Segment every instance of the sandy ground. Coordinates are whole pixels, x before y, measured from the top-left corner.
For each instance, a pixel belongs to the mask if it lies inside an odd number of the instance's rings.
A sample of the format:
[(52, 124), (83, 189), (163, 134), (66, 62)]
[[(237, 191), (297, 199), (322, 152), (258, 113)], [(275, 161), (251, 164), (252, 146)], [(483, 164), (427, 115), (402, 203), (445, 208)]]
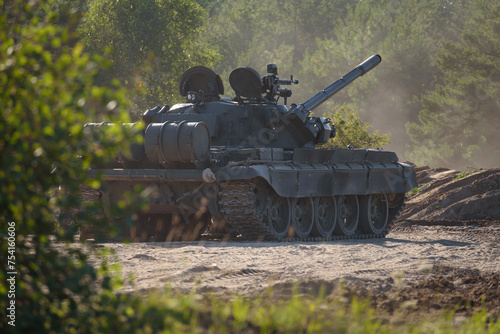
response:
[[(213, 292), (217, 294), (237, 293), (249, 295), (260, 294), (267, 286), (282, 287), (295, 282), (322, 284), (336, 286), (340, 280), (356, 285), (360, 290), (367, 290), (372, 294), (386, 293), (392, 289), (401, 289), (415, 287), (423, 282), (449, 276), (454, 290), (467, 283), (460, 282), (472, 269), (476, 275), (496, 274), (495, 279), (500, 276), (500, 224), (476, 224), (472, 223), (464, 226), (421, 226), (401, 227), (390, 233), (386, 239), (341, 241), (321, 243), (296, 242), (292, 243), (271, 243), (206, 241), (186, 243), (149, 243), (123, 244), (115, 243), (105, 245), (115, 251), (125, 276), (134, 275), (135, 279), (124, 286), (125, 292), (161, 289), (171, 286), (175, 289), (190, 291), (195, 288), (200, 292)], [(500, 292), (497, 281), (491, 286), (493, 295)], [(477, 284), (477, 278), (472, 278), (473, 284)]]

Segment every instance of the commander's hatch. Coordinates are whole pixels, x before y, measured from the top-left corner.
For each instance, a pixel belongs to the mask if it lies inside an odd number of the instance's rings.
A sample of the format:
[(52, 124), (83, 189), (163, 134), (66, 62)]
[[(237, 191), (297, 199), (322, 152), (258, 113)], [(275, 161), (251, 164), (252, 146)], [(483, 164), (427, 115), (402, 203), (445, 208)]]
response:
[(229, 81), (231, 86), (235, 92), (236, 96), (235, 100), (239, 102), (249, 101), (254, 102), (266, 102), (262, 96), (263, 90), (263, 86), (261, 77), (258, 72), (253, 69), (249, 67), (240, 67), (235, 69), (230, 73), (229, 77)]
[(218, 75), (211, 69), (204, 66), (196, 66), (190, 68), (184, 72), (181, 78), (179, 88), (180, 94), (187, 97), (187, 102), (192, 102), (196, 103), (201, 102), (206, 102), (219, 99), (219, 95), (224, 95), (224, 90), (223, 83), (219, 75)]

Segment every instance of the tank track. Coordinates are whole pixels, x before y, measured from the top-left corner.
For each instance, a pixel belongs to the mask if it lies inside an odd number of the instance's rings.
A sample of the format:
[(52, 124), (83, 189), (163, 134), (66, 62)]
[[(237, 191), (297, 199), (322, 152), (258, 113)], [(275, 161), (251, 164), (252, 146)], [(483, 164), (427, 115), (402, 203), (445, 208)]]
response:
[(357, 239), (365, 239), (384, 238), (386, 235), (393, 221), (403, 206), (404, 201), (398, 202), (396, 206), (389, 210), (389, 219), (386, 230), (380, 234), (366, 234), (358, 231), (354, 234), (349, 236), (343, 235), (333, 235), (327, 238), (321, 237), (308, 237), (304, 238), (290, 237), (279, 239), (272, 235), (267, 223), (263, 221), (263, 213), (257, 202), (256, 190), (258, 185), (251, 182), (229, 182), (222, 185), (222, 190), (219, 195), (219, 206), (222, 214), (227, 223), (238, 230), (241, 235), (242, 240), (255, 241), (262, 241), (260, 240), (291, 242), (301, 241), (306, 242), (318, 242), (342, 240)]
[(244, 240), (276, 240), (271, 234), (268, 225), (263, 223), (263, 215), (257, 211), (255, 190), (257, 186), (253, 183), (244, 182), (230, 182), (222, 185), (222, 190), (219, 195), (219, 206), (222, 214), (227, 223), (239, 232)]
[[(365, 239), (384, 238), (389, 231), (404, 205), (404, 197), (398, 199), (393, 208), (389, 208), (389, 214), (387, 227), (383, 234), (371, 234), (361, 233), (358, 228), (358, 232), (350, 236), (342, 235), (333, 235), (327, 238), (310, 236), (305, 238), (291, 237), (286, 237), (279, 239), (273, 236), (268, 225), (264, 220), (264, 209), (259, 208), (257, 197), (257, 188), (265, 186), (262, 184), (251, 182), (227, 182), (222, 185), (222, 190), (219, 194), (219, 206), (223, 217), (229, 225), (236, 229), (242, 235), (236, 238), (234, 234), (226, 240), (241, 241), (270, 241), (293, 242), (323, 242), (354, 239)], [(100, 241), (121, 241), (123, 236), (112, 238), (95, 226), (90, 226), (86, 225), (81, 227), (80, 233), (80, 240), (90, 239), (94, 239), (98, 233), (105, 239)], [(100, 201), (100, 197), (97, 191), (88, 194), (84, 194), (85, 200)], [(211, 239), (216, 240), (223, 239), (228, 235), (222, 234), (219, 236), (214, 234)]]

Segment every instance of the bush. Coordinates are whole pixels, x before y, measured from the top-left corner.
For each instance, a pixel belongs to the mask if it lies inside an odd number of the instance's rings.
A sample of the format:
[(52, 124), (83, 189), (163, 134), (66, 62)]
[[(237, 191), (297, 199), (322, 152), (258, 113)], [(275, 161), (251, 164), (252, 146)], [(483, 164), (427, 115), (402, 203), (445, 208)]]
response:
[[(83, 184), (95, 187), (99, 186), (98, 180), (88, 180), (86, 170), (94, 160), (114, 156), (116, 146), (124, 137), (121, 127), (117, 127), (111, 140), (102, 138), (98, 144), (84, 132), (83, 125), (90, 120), (111, 119), (128, 122), (128, 115), (117, 108), (126, 104), (122, 90), (97, 87), (94, 82), (97, 71), (105, 63), (103, 59), (92, 59), (83, 52), (83, 45), (75, 43), (76, 37), (65, 27), (57, 26), (58, 14), (50, 10), (51, 3), (33, 1), (28, 4), (21, 0), (14, 0), (1, 4), (0, 29), (0, 177), (0, 238), (0, 258), (5, 270), (0, 273), (1, 319), (0, 330), (13, 329), (18, 332), (66, 332), (75, 327), (97, 308), (96, 297), (111, 292), (114, 280), (106, 266), (99, 272), (86, 262), (87, 254), (81, 250), (68, 248), (61, 253), (54, 246), (54, 234), (59, 241), (72, 241), (78, 222), (57, 230), (57, 217), (69, 217), (71, 208), (80, 205), (79, 187)], [(6, 315), (14, 313), (7, 309), (13, 301), (15, 309), (15, 319)], [(15, 321), (15, 328), (5, 321)]]
[(380, 135), (377, 129), (372, 135), (368, 130), (371, 126), (371, 125), (361, 120), (357, 111), (345, 105), (335, 108), (334, 111), (325, 114), (324, 116), (332, 119), (336, 127), (336, 137), (330, 140), (324, 147), (346, 147), (350, 145), (355, 148), (371, 148), (373, 149), (380, 148), (384, 145), (390, 143), (389, 136), (386, 134)]

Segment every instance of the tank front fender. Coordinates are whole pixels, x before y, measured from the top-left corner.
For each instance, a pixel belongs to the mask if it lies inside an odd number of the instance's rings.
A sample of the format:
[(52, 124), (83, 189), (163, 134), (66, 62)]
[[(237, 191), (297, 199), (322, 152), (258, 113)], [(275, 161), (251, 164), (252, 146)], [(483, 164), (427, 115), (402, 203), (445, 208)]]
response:
[(274, 190), (279, 196), (292, 198), (303, 197), (326, 196), (349, 194), (354, 195), (362, 195), (374, 193), (404, 193), (414, 188), (416, 182), (412, 166), (398, 163), (337, 163), (332, 164), (258, 164), (247, 166), (236, 166), (226, 167), (215, 172), (217, 183), (247, 180), (258, 178), (264, 179)]
[(259, 177), (264, 179), (270, 183), (271, 179), (270, 174), (270, 167), (263, 165), (241, 166), (230, 166), (222, 168), (215, 173), (216, 179), (219, 184), (230, 181), (235, 181), (248, 180)]

